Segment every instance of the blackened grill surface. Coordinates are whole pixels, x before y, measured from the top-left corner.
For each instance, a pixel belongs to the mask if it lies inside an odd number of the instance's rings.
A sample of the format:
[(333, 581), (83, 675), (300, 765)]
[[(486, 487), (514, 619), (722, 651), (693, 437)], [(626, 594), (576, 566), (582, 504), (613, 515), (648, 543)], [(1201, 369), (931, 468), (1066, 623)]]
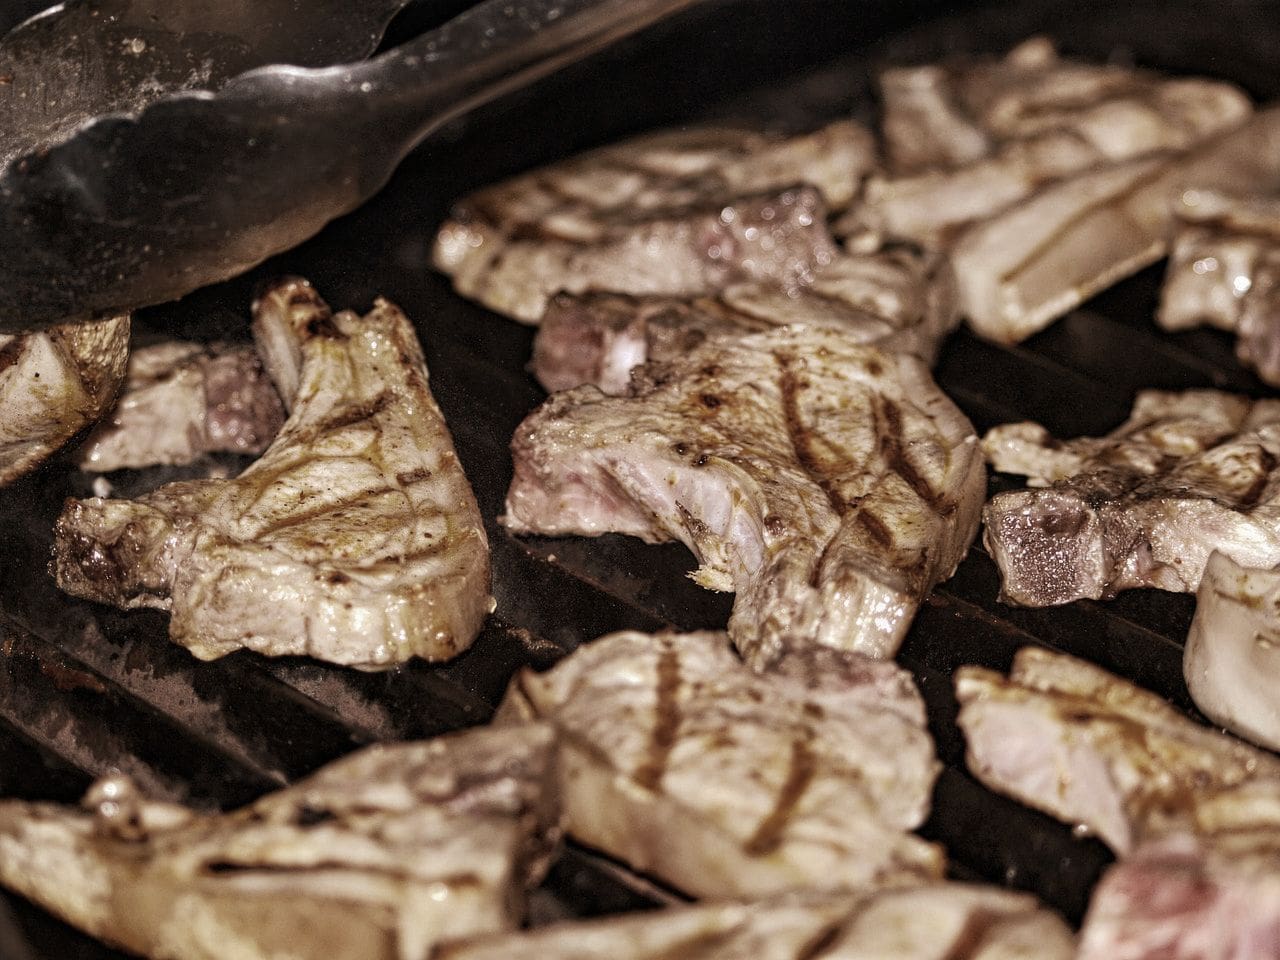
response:
[[(46, 571), (53, 522), (66, 495), (87, 495), (89, 482), (65, 457), (0, 493), (0, 795), (75, 801), (91, 777), (118, 767), (159, 795), (212, 807), (241, 804), (369, 741), (423, 737), (486, 720), (518, 665), (548, 666), (579, 643), (614, 629), (723, 627), (731, 598), (703, 591), (685, 578), (693, 559), (681, 546), (650, 547), (626, 538), (515, 540), (495, 523), (512, 470), (507, 444), (516, 425), (544, 396), (526, 371), (533, 332), (459, 299), (427, 266), (431, 237), (452, 198), (497, 178), (651, 126), (704, 119), (760, 117), (780, 125), (809, 126), (852, 110), (864, 120), (875, 116), (868, 78), (886, 62), (920, 62), (958, 51), (999, 52), (1032, 33), (1047, 32), (1069, 53), (1233, 79), (1262, 101), (1280, 95), (1272, 54), (1280, 47), (1280, 13), (1271, 2), (1055, 2), (955, 6), (912, 0), (777, 2), (719, 2), (446, 130), (414, 153), (379, 198), (251, 274), (139, 316), (142, 332), (247, 340), (249, 302), (256, 283), (282, 273), (307, 275), (333, 304), (365, 310), (379, 293), (400, 304), (418, 325), (437, 395), (490, 528), (497, 612), (473, 647), (454, 662), (434, 667), (416, 663), (389, 674), (363, 674), (302, 660), (269, 661), (244, 651), (205, 665), (168, 642), (163, 615), (111, 611), (60, 595)], [(1179, 665), (1194, 598), (1144, 591), (1047, 610), (1017, 610), (998, 603), (996, 569), (979, 545), (923, 607), (899, 658), (922, 685), (944, 769), (924, 835), (947, 846), (955, 874), (1028, 888), (1078, 922), (1093, 882), (1109, 859), (1100, 844), (980, 787), (965, 771), (950, 676), (962, 663), (1007, 669), (1015, 649), (1034, 642), (1088, 658), (1192, 710)], [(1020, 347), (1000, 348), (957, 333), (941, 352), (938, 380), (981, 430), (1008, 420), (1035, 418), (1061, 436), (1100, 433), (1122, 420), (1136, 389), (1211, 386), (1261, 395), (1265, 388), (1235, 362), (1230, 337), (1210, 330), (1161, 335), (1152, 322), (1162, 265), (1124, 282)], [(569, 849), (536, 898), (536, 920), (652, 907), (672, 895), (583, 850)], [(0, 946), (24, 941), (32, 958), (101, 960), (122, 956), (81, 936), (18, 898), (9, 898), (12, 915), (0, 908)], [(180, 472), (152, 470), (111, 476), (121, 496), (152, 488)], [(1012, 483), (995, 475), (992, 492)]]

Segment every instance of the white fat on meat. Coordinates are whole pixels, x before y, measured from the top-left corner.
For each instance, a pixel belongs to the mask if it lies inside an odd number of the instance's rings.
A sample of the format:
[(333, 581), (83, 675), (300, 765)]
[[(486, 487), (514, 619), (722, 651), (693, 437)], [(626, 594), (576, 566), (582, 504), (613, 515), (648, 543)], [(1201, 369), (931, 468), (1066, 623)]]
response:
[(306, 779), (228, 814), (205, 814), (183, 805), (146, 799), (128, 779), (118, 775), (96, 782), (84, 799), (88, 810), (13, 800), (0, 801), (0, 882), (93, 936), (138, 954), (171, 960), (270, 960), (310, 957), (332, 960), (427, 960), (436, 941), (515, 929), (521, 921), (525, 888), (538, 880), (559, 834), (554, 733), (542, 724), (516, 729), (467, 731), (426, 742), (373, 746), (326, 766)]
[(479, 510), (455, 453), (448, 429), (430, 391), (423, 356), (411, 323), (395, 306), (381, 299), (364, 318), (348, 311), (333, 315), (304, 280), (278, 282), (255, 305), (255, 332), (269, 370), (289, 408), (289, 417), (266, 453), (237, 478), (174, 482), (135, 500), (70, 500), (56, 526), (54, 569), (60, 588), (79, 596), (128, 608), (149, 607), (170, 611), (170, 637), (206, 660), (245, 647), (269, 655), (308, 655), (364, 669), (385, 669), (415, 656), (435, 660), (451, 657), (470, 645), (491, 607), (488, 544)]
[(938, 849), (907, 832), (925, 820), (938, 764), (924, 722), (924, 706), (908, 673), (891, 663), (833, 650), (813, 649), (784, 661), (776, 672), (763, 677), (740, 662), (723, 633), (646, 634), (627, 632), (596, 639), (541, 675), (524, 668), (513, 680), (495, 722), (547, 721), (561, 733), (560, 768), (566, 830), (571, 836), (697, 897), (756, 897), (793, 889), (865, 889), (916, 884), (939, 876), (944, 862)]
[(728, 631), (749, 663), (764, 669), (792, 650), (817, 644), (884, 657), (895, 653), (927, 591), (953, 572), (975, 535), (985, 489), (985, 472), (971, 424), (934, 383), (922, 360), (855, 343), (836, 330), (801, 325), (707, 343), (670, 363), (642, 367), (626, 397), (609, 397), (590, 385), (555, 394), (519, 426), (512, 443), (515, 468), (503, 522), (513, 533), (553, 535), (629, 534), (653, 542), (681, 540), (700, 560), (693, 579), (711, 589), (737, 592)]

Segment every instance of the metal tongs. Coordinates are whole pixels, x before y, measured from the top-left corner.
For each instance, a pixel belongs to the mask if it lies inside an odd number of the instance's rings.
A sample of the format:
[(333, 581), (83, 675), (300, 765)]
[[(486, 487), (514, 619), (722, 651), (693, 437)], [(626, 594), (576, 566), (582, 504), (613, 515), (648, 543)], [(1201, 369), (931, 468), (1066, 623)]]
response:
[(202, 286), (231, 277), (315, 234), (330, 220), (359, 206), (385, 184), (401, 159), (433, 130), (477, 106), (538, 79), (690, 4), (696, 0), (487, 0), (439, 28), (369, 61), (322, 68), (271, 65), (236, 76), (215, 92), (182, 92), (163, 97), (135, 115), (107, 115), (91, 121), (60, 144), (15, 157), (0, 172), (0, 333), (20, 332), (169, 301)]

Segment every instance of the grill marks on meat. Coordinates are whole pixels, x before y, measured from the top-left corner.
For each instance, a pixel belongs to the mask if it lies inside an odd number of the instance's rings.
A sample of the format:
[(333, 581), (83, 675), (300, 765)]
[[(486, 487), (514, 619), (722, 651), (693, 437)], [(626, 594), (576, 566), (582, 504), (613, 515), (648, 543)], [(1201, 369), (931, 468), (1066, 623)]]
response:
[(999, 494), (986, 506), (984, 541), (1002, 571), (1002, 600), (1029, 606), (1042, 606), (1109, 596), (1123, 589), (1143, 586), (1183, 592), (1196, 590), (1209, 555), (1216, 549), (1247, 566), (1270, 567), (1280, 563), (1280, 507), (1277, 503), (1276, 467), (1280, 464), (1280, 403), (1211, 391), (1176, 393), (1140, 392), (1128, 421), (1106, 437), (1057, 442), (1039, 424), (1023, 423), (996, 427), (983, 439), (983, 448), (995, 470), (1029, 475), (1033, 489)]
[(422, 355), (410, 322), (392, 305), (381, 299), (365, 318), (346, 311), (333, 316), (305, 281), (282, 281), (255, 304), (255, 330), (268, 366), (290, 409), (290, 416), (266, 453), (236, 479), (175, 482), (134, 501), (97, 499), (69, 502), (57, 524), (54, 568), (60, 587), (76, 595), (127, 607), (149, 606), (171, 611), (170, 636), (201, 658), (215, 658), (242, 646), (272, 655), (304, 654), (365, 669), (382, 669), (416, 656), (434, 660), (452, 656), (469, 646), (491, 607), (487, 540), (476, 503), (456, 457), (447, 428), (430, 393)]
[(100, 472), (162, 464), (188, 464), (209, 452), (262, 453), (279, 430), (285, 416), (280, 399), (252, 346), (166, 342), (134, 349), (130, 355), (122, 397), (80, 450), (80, 467)]
[(985, 486), (984, 471), (970, 424), (933, 383), (920, 359), (856, 345), (834, 330), (783, 326), (770, 331), (706, 344), (670, 364), (642, 368), (628, 397), (608, 397), (589, 385), (554, 395), (519, 427), (513, 441), (515, 470), (504, 521), (512, 532), (553, 535), (623, 532), (653, 542), (677, 539), (689, 546), (701, 564), (693, 579), (708, 588), (738, 592), (728, 630), (750, 664), (763, 669), (786, 653), (815, 643), (880, 656), (893, 655), (926, 591), (953, 571), (974, 536)]
[(1074, 956), (1074, 939), (1062, 921), (1026, 895), (991, 887), (935, 883), (904, 890), (887, 890), (864, 896), (812, 894), (750, 903), (733, 902), (671, 908), (660, 912), (560, 924), (526, 933), (483, 937), (463, 944), (442, 946), (436, 960), (488, 960), (556, 957), (565, 960), (586, 960), (606, 956), (623, 960), (737, 960), (746, 956), (760, 960), (833, 960), (858, 957), (904, 960), (975, 960), (994, 956), (1008, 960), (1066, 960)]
[(545, 725), (528, 725), (519, 729), (470, 731), (421, 743), (374, 746), (329, 765), (306, 780), (229, 814), (202, 814), (183, 806), (146, 800), (126, 778), (116, 776), (96, 783), (85, 799), (92, 812), (11, 800), (0, 802), (0, 881), (89, 933), (136, 953), (179, 960), (266, 960), (286, 956), (323, 956), (343, 960), (425, 960), (437, 940), (513, 929), (521, 919), (524, 886), (540, 877), (547, 854), (558, 835), (554, 735)]
[(750, 131), (707, 128), (662, 133), (606, 147), (479, 191), (460, 202), (439, 232), (433, 256), (436, 267), (451, 276), (459, 293), (525, 323), (538, 323), (553, 293), (607, 290), (638, 295), (698, 296), (739, 281), (769, 281), (787, 286), (807, 281), (812, 271), (830, 262), (837, 253), (825, 226), (826, 213), (847, 206), (876, 157), (871, 135), (851, 122), (841, 121), (810, 134), (781, 139)]
[(590, 382), (613, 396), (628, 392), (631, 369), (649, 361), (670, 363), (711, 338), (756, 332), (788, 324), (821, 325), (842, 331), (853, 342), (874, 344), (886, 350), (912, 353), (931, 363), (943, 338), (959, 322), (955, 283), (949, 264), (942, 257), (920, 256), (901, 247), (875, 253), (842, 255), (817, 272), (809, 284), (789, 291), (763, 283), (732, 285), (714, 296), (692, 298), (640, 297), (612, 293), (558, 294), (551, 300), (534, 342), (533, 371), (549, 392)]
[(1095, 833), (1122, 857), (1096, 888), (1082, 934), (1081, 957), (1092, 960), (1270, 955), (1280, 919), (1280, 760), (1193, 722), (1159, 698), (1082, 661), (1032, 648), (1019, 651), (1008, 679), (980, 668), (962, 668), (955, 681), (971, 771), (990, 787)]
[(1164, 329), (1179, 330), (1205, 324), (1238, 333), (1237, 356), (1243, 364), (1255, 368), (1260, 378), (1272, 385), (1280, 385), (1280, 199), (1274, 197), (1235, 198), (1210, 190), (1191, 190), (1181, 195), (1175, 209), (1181, 225), (1172, 247), (1157, 320)]
[(86, 427), (94, 423), (113, 402), (124, 379), (128, 352), (130, 317), (125, 315), (90, 323), (67, 324), (37, 334), (0, 336), (0, 485), (7, 484), (36, 467)]
[(657, 636), (621, 632), (586, 645), (543, 675), (523, 670), (512, 683), (497, 722), (538, 719), (552, 723), (561, 733), (561, 780), (569, 834), (697, 897), (760, 896), (791, 889), (851, 889), (916, 883), (938, 875), (943, 865), (938, 850), (906, 832), (924, 820), (938, 766), (924, 724), (923, 705), (908, 675), (894, 665), (843, 652), (815, 648), (788, 659), (774, 673), (763, 677), (740, 663), (722, 632)]

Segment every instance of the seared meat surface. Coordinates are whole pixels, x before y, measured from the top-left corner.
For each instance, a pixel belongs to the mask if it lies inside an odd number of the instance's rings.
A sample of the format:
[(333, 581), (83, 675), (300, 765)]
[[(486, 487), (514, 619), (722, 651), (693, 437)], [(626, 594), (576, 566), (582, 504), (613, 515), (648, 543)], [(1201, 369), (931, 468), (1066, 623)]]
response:
[(909, 352), (931, 363), (942, 340), (958, 323), (955, 283), (949, 264), (941, 257), (919, 255), (902, 247), (871, 254), (841, 255), (819, 271), (808, 285), (789, 291), (765, 283), (735, 284), (712, 296), (685, 299), (602, 293), (575, 295), (561, 293), (552, 298), (534, 341), (533, 372), (550, 392), (591, 382), (610, 395), (627, 393), (632, 368), (648, 361), (672, 362), (712, 337), (754, 332), (788, 324), (822, 325), (838, 329), (855, 342), (875, 344), (885, 350)]
[(497, 721), (547, 720), (561, 732), (560, 770), (567, 831), (576, 838), (693, 895), (707, 897), (761, 896), (790, 889), (851, 889), (919, 883), (942, 872), (941, 851), (906, 832), (924, 821), (938, 765), (924, 723), (923, 704), (908, 674), (891, 663), (815, 647), (785, 660), (776, 672), (761, 676), (740, 662), (723, 633), (647, 634), (628, 632), (611, 635), (584, 646), (543, 675), (521, 670), (509, 689)]
[(129, 346), (130, 317), (125, 315), (91, 323), (62, 325), (41, 333), (21, 336), (0, 335), (0, 485), (7, 484), (33, 469), (97, 419), (111, 406), (124, 380)]
[(1276, 469), (1280, 462), (1280, 403), (1212, 391), (1162, 392), (1140, 392), (1128, 421), (1107, 436), (1060, 442), (1035, 423), (1008, 424), (991, 430), (983, 440), (983, 448), (996, 471), (1027, 474), (1034, 489), (997, 494), (984, 509), (984, 541), (1000, 568), (1003, 600), (1031, 607), (1109, 596), (1125, 588), (1148, 587), (1185, 592), (1196, 590), (1209, 555), (1216, 549), (1245, 565), (1263, 567), (1280, 563), (1280, 491)]
[(1280, 199), (1274, 197), (1233, 198), (1211, 190), (1184, 191), (1175, 208), (1182, 226), (1173, 243), (1157, 320), (1164, 329), (1178, 330), (1206, 324), (1238, 333), (1237, 355), (1242, 363), (1256, 369), (1260, 378), (1272, 385), (1280, 385)]
[(169, 341), (134, 349), (129, 356), (126, 381), (119, 400), (82, 446), (79, 459), (82, 469), (102, 472), (162, 464), (188, 464), (207, 452), (262, 453), (279, 430), (285, 416), (280, 399), (252, 346)]
[(693, 579), (711, 589), (737, 591), (729, 632), (749, 663), (763, 669), (791, 651), (817, 644), (884, 657), (896, 652), (925, 593), (952, 573), (974, 536), (985, 490), (984, 466), (971, 425), (934, 384), (922, 360), (856, 344), (838, 331), (819, 327), (780, 327), (769, 331), (708, 343), (668, 364), (652, 364), (637, 373), (628, 397), (609, 397), (590, 385), (555, 394), (520, 425), (513, 440), (514, 476), (507, 500), (505, 523), (512, 532), (554, 535), (625, 533), (653, 542), (680, 539), (701, 563)]
[(0, 881), (89, 933), (134, 952), (167, 960), (279, 960), (286, 957), (332, 960), (425, 960), (437, 940), (513, 929), (520, 922), (524, 887), (539, 877), (550, 847), (558, 837), (554, 734), (542, 724), (517, 729), (468, 731), (427, 742), (374, 746), (325, 767), (307, 779), (229, 814), (203, 814), (182, 805), (147, 800), (125, 777), (113, 776), (97, 782), (84, 799), (89, 811), (12, 800), (0, 801)]
[(69, 502), (57, 524), (54, 567), (59, 586), (76, 595), (125, 607), (154, 607), (171, 612), (170, 636), (200, 657), (210, 660), (244, 646), (269, 655), (304, 654), (365, 669), (383, 669), (411, 658), (444, 659), (468, 647), (491, 607), (487, 540), (479, 512), (427, 383), (427, 373), (412, 325), (398, 309), (381, 299), (363, 319), (350, 311), (333, 315), (304, 280), (278, 283), (255, 306), (255, 336), (291, 414), (265, 455), (234, 480), (178, 481), (134, 501), (93, 499)]
[(602, 148), (479, 191), (461, 200), (439, 232), (433, 256), (436, 267), (451, 276), (459, 293), (524, 323), (538, 323), (553, 293), (604, 290), (640, 295), (698, 296), (735, 282), (763, 280), (788, 286), (806, 281), (811, 271), (828, 263), (837, 254), (824, 223), (827, 213), (847, 206), (876, 157), (871, 135), (851, 122), (841, 121), (809, 134), (782, 139), (747, 130), (703, 128), (665, 132)]
[(518, 960), (553, 957), (563, 960), (592, 960), (604, 956), (620, 960), (743, 960), (856, 960), (1071, 960), (1075, 950), (1074, 937), (1060, 918), (1038, 906), (1031, 896), (1002, 889), (954, 883), (934, 883), (903, 890), (885, 890), (865, 896), (815, 894), (749, 903), (733, 902), (682, 907), (604, 919), (565, 923), (525, 933), (485, 937), (441, 948), (434, 960)]

